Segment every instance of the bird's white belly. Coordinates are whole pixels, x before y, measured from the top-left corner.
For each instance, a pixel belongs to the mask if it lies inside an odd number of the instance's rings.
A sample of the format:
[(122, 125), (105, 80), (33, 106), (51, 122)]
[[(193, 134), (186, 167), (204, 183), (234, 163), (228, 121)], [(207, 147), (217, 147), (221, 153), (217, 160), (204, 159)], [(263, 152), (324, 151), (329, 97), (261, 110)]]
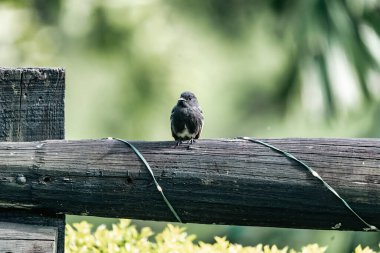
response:
[(194, 139), (195, 135), (194, 134), (190, 134), (186, 125), (185, 126), (185, 127), (183, 131), (182, 132), (178, 132), (176, 135), (181, 138), (185, 138), (185, 137), (189, 138), (193, 137)]

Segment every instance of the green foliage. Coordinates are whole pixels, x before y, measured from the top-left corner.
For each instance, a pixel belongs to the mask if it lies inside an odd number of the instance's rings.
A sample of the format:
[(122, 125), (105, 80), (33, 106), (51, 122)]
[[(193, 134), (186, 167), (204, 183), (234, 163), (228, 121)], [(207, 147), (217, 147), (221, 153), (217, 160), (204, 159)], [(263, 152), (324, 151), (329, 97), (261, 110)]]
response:
[(105, 225), (99, 226), (93, 234), (91, 230), (92, 225), (84, 221), (73, 224), (73, 227), (67, 224), (66, 229), (65, 252), (100, 252), (134, 252), (140, 250), (140, 252), (148, 252), (152, 250), (152, 244), (147, 240), (153, 233), (150, 228), (144, 228), (139, 232), (135, 227), (130, 225), (130, 220), (120, 220), (120, 223), (112, 225), (112, 230), (108, 230)]
[[(357, 91), (366, 102), (373, 99), (368, 81), (368, 72), (378, 70), (379, 64), (368, 46), (365, 33), (370, 31), (380, 35), (378, 12), (379, 8), (379, 2), (373, 1), (353, 1), (345, 0), (331, 1), (327, 0), (313, 1), (289, 1), (284, 0), (258, 1), (232, 1), (223, 2), (215, 0), (182, 1), (172, 0), (171, 4), (181, 12), (194, 19), (194, 16), (205, 19), (205, 23), (224, 36), (224, 39), (240, 43), (252, 33), (252, 23), (257, 23), (259, 19), (265, 18), (260, 14), (265, 12), (265, 17), (270, 17), (274, 19), (267, 27), (267, 33), (280, 41), (287, 56), (287, 67), (283, 69), (279, 79), (270, 81), (276, 82), (278, 88), (276, 92), (271, 92), (266, 106), (269, 107), (277, 104), (280, 108), (274, 108), (278, 111), (299, 96), (299, 92), (306, 85), (318, 85), (321, 90), (327, 114), (332, 115), (336, 112), (337, 96), (334, 90), (335, 81), (331, 81), (331, 77), (336, 74), (338, 68), (334, 64), (333, 58), (337, 50), (348, 63), (356, 80)], [(255, 86), (251, 84), (251, 91), (247, 98), (246, 105), (251, 100), (261, 99), (255, 90)], [(317, 82), (310, 84), (310, 72), (317, 74), (320, 78)]]
[(360, 245), (356, 247), (354, 252), (357, 253), (377, 253), (377, 252), (368, 247), (368, 246), (363, 249), (361, 245)]
[[(107, 136), (144, 140), (160, 140), (171, 139), (169, 121), (170, 111), (180, 92), (190, 90), (196, 93), (205, 113), (206, 123), (202, 138), (246, 136), (267, 137), (380, 137), (380, 106), (369, 102), (375, 100), (380, 103), (380, 65), (379, 51), (380, 27), (380, 0), (313, 0), (307, 1), (273, 0), (243, 1), (194, 0), (190, 1), (170, 0), (141, 1), (57, 0), (0, 0), (0, 61), (2, 66), (58, 66), (66, 68), (65, 126), (67, 139), (101, 138)], [(228, 234), (229, 240), (247, 245), (253, 232), (256, 243), (277, 244), (300, 248), (303, 243), (316, 242), (322, 245), (328, 244), (330, 252), (350, 252), (360, 242), (375, 248), (379, 237), (376, 233), (303, 230), (288, 230), (263, 228), (233, 227), (207, 226), (193, 229), (199, 238), (209, 241), (212, 234)]]
[[(180, 252), (189, 252), (202, 253), (202, 252), (215, 253), (219, 252), (240, 253), (322, 253), (326, 251), (327, 247), (322, 247), (316, 244), (311, 244), (304, 247), (299, 251), (286, 247), (281, 249), (274, 245), (271, 246), (259, 244), (255, 246), (243, 246), (239, 244), (230, 243), (225, 237), (215, 237), (215, 241), (213, 244), (201, 242), (197, 243), (194, 242), (196, 236), (187, 234), (185, 229), (168, 224), (166, 228), (155, 236), (154, 240), (150, 240), (154, 233), (149, 227), (145, 227), (138, 231), (134, 225), (131, 225), (131, 220), (122, 219), (119, 223), (112, 225), (112, 230), (108, 230), (105, 225), (100, 225), (93, 233), (91, 229), (92, 225), (84, 221), (80, 223), (74, 223), (73, 226), (67, 225), (66, 228), (65, 253), (80, 253), (91, 252), (98, 253), (107, 252), (111, 253), (116, 252), (120, 253), (133, 252), (155, 252), (159, 253)], [(355, 249), (355, 253), (377, 253), (368, 247), (363, 249), (360, 245)]]
[[(370, 137), (379, 135), (378, 125), (379, 119), (374, 102), (380, 100), (379, 83), (380, 1), (373, 0), (299, 1), (282, 0), (234, 1), (202, 0), (185, 1), (175, 0), (138, 1), (58, 0), (42, 1), (0, 0), (0, 22), (3, 28), (0, 32), (0, 60), (3, 66), (63, 66), (67, 69), (66, 118), (66, 138), (95, 138), (112, 135), (130, 139), (159, 140), (171, 138), (168, 120), (170, 110), (180, 91), (191, 90), (197, 94), (205, 113), (207, 124), (202, 137), (221, 137), (246, 135), (259, 136), (357, 136)], [(342, 131), (334, 120), (350, 130)], [(332, 126), (339, 130), (331, 132)]]

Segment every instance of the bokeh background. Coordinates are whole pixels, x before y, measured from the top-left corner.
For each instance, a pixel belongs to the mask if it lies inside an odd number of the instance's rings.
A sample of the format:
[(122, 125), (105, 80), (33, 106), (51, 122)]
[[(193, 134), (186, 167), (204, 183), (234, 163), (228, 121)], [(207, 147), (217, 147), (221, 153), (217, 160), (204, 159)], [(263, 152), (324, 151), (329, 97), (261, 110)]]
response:
[[(181, 91), (190, 90), (196, 94), (203, 108), (206, 122), (202, 138), (246, 136), (265, 137), (380, 137), (380, 0), (258, 0), (254, 1), (242, 0), (227, 1), (209, 0), (80, 0), (0, 0), (0, 63), (2, 67), (64, 67), (66, 71), (66, 139), (100, 138), (112, 136), (133, 140), (171, 140), (169, 121), (170, 111)], [(314, 242), (329, 246), (329, 252), (350, 252), (358, 243), (378, 249), (380, 233), (319, 231), (187, 224), (188, 232), (197, 234), (200, 241), (212, 242), (215, 235), (227, 235), (229, 240), (246, 245), (269, 243), (296, 248)], [(86, 219), (96, 224), (105, 223), (110, 224), (116, 220), (90, 217), (68, 216), (68, 223)], [(140, 226), (150, 226), (159, 231), (166, 223), (135, 221)]]

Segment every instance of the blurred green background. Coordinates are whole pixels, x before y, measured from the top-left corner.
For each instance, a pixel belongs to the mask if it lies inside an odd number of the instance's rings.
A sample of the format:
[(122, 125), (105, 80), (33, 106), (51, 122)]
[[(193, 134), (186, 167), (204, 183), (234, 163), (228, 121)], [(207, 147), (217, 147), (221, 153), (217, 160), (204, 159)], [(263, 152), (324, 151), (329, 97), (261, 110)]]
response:
[[(254, 1), (182, 0), (65, 0), (0, 0), (0, 62), (2, 67), (53, 66), (66, 68), (66, 139), (98, 138), (112, 136), (133, 140), (170, 140), (169, 114), (181, 91), (190, 90), (196, 94), (203, 108), (206, 122), (202, 138), (233, 137), (238, 136), (275, 137), (380, 137), (380, 0), (258, 0)], [(228, 226), (209, 226), (188, 224), (189, 232), (197, 234), (200, 240), (211, 242), (214, 235), (227, 235), (231, 241), (248, 245), (260, 243), (274, 243), (280, 246), (288, 245), (295, 248), (314, 242), (329, 246), (329, 252), (349, 252), (358, 244), (369, 245), (376, 249), (380, 239), (380, 233), (342, 232), (298, 230)], [(105, 219), (68, 216), (69, 222), (87, 219), (96, 224), (114, 222), (114, 219)], [(136, 221), (139, 226), (149, 225), (158, 231), (165, 223)]]

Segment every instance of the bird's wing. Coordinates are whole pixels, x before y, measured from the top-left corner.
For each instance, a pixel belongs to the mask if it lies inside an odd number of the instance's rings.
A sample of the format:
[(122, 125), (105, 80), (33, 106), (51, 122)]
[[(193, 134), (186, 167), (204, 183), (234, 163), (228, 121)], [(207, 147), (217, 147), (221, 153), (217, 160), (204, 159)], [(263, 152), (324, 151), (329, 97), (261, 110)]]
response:
[(202, 125), (203, 123), (203, 119), (204, 119), (202, 107), (200, 106), (198, 106), (199, 112), (200, 112), (200, 116), (202, 120)]
[(193, 108), (188, 115), (185, 120), (185, 123), (190, 133), (196, 135), (194, 136), (199, 136), (200, 133), (202, 129), (203, 121), (203, 116), (198, 107), (197, 108)]
[(172, 120), (173, 115), (175, 110), (175, 108), (174, 106), (171, 112), (170, 119)]
[(197, 125), (196, 134), (195, 139), (198, 139), (200, 137), (201, 131), (202, 133), (204, 123), (203, 116), (202, 117), (201, 121), (200, 119), (200, 124)]

